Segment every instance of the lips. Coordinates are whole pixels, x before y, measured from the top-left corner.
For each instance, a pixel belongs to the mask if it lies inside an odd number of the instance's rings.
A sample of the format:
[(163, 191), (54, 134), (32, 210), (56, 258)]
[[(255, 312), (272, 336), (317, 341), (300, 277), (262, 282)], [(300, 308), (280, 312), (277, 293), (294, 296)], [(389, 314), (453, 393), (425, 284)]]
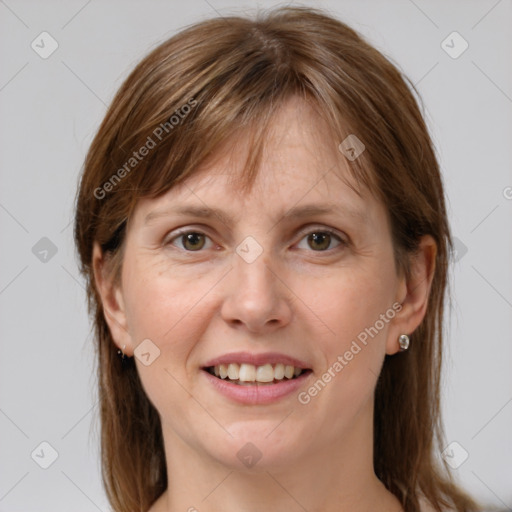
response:
[(279, 363), (292, 366), (305, 370), (312, 368), (307, 363), (291, 356), (279, 353), (272, 352), (257, 354), (246, 352), (234, 352), (236, 353), (225, 354), (208, 361), (203, 365), (203, 369), (210, 367), (218, 366), (222, 364), (227, 365), (231, 363), (241, 364), (244, 363), (253, 365), (257, 367), (262, 366), (266, 364), (275, 365)]
[(312, 372), (307, 363), (296, 358), (281, 353), (269, 353), (255, 354), (247, 352), (238, 352), (221, 356), (210, 360), (201, 368), (209, 383), (219, 392), (225, 396), (237, 402), (247, 404), (267, 404), (278, 400), (290, 394), (299, 388)]

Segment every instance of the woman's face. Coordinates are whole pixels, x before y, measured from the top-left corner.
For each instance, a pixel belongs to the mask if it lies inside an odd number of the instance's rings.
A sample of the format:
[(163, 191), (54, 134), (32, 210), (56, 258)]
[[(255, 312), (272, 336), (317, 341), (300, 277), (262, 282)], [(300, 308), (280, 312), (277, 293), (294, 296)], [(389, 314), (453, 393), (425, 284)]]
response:
[[(292, 99), (279, 111), (255, 186), (244, 196), (228, 184), (229, 172), (238, 172), (245, 161), (246, 146), (239, 145), (229, 154), (156, 200), (142, 199), (128, 225), (121, 284), (115, 295), (119, 309), (111, 312), (116, 321), (109, 321), (116, 343), (133, 356), (145, 391), (161, 416), (166, 449), (241, 469), (247, 467), (268, 468), (321, 457), (343, 445), (347, 454), (371, 448), (373, 393), (385, 354), (398, 352), (397, 336), (412, 329), (400, 308), (407, 291), (404, 280), (396, 274), (388, 217), (383, 205), (363, 189), (357, 193), (345, 183), (350, 180), (347, 161), (311, 107)], [(283, 375), (287, 365), (302, 369), (302, 374), (292, 380)], [(232, 382), (238, 376), (245, 384)], [(231, 379), (220, 378), (227, 371)]]

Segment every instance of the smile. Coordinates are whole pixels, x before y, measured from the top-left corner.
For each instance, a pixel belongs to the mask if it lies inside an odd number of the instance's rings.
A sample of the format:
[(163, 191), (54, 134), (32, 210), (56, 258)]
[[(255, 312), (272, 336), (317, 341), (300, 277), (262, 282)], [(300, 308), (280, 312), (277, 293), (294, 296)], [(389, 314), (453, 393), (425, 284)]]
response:
[(258, 366), (246, 363), (231, 363), (229, 364), (221, 364), (205, 368), (206, 371), (218, 378), (236, 384), (244, 386), (265, 385), (274, 384), (284, 380), (291, 380), (299, 377), (302, 373), (310, 371), (306, 369), (280, 363), (273, 365), (268, 363), (263, 365)]

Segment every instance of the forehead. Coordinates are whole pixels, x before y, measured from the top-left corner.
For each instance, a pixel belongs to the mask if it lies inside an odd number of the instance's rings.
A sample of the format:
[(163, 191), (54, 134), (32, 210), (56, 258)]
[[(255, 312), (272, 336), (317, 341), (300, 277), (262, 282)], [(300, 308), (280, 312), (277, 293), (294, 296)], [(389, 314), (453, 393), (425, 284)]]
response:
[[(296, 97), (292, 97), (276, 110), (265, 134), (265, 142), (263, 150), (263, 160), (256, 179), (256, 188), (273, 187), (280, 182), (286, 182), (290, 187), (290, 181), (303, 182), (317, 181), (331, 169), (337, 165), (346, 166), (345, 159), (338, 150), (338, 144), (334, 135), (313, 105)], [(220, 157), (215, 166), (206, 166), (198, 171), (198, 175), (233, 174), (241, 173), (243, 167), (240, 163), (245, 162), (251, 148), (250, 129), (225, 145), (219, 152)], [(349, 176), (348, 168), (341, 174)]]
[(373, 212), (377, 215), (382, 215), (383, 209), (367, 190), (355, 183), (347, 160), (338, 149), (339, 142), (312, 105), (296, 98), (291, 98), (275, 112), (266, 137), (262, 160), (253, 186), (243, 193), (231, 186), (231, 178), (242, 172), (251, 147), (249, 133), (242, 133), (227, 142), (217, 153), (214, 159), (200, 167), (189, 177), (156, 199), (144, 199), (139, 202), (135, 217), (144, 219), (156, 209), (181, 203), (207, 207), (237, 208), (238, 217), (244, 209), (248, 211), (252, 207), (276, 216), (299, 204), (342, 204), (346, 210)]

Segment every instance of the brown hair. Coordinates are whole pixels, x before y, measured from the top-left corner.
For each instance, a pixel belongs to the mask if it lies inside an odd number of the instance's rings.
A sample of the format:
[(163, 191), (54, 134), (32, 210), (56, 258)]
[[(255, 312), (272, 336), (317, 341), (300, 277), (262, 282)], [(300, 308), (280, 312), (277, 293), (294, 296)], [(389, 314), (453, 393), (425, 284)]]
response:
[[(397, 268), (407, 273), (407, 255), (416, 250), (420, 237), (429, 233), (437, 243), (436, 263), (426, 316), (412, 336), (411, 349), (397, 357), (386, 357), (375, 391), (374, 438), (374, 468), (377, 476), (409, 512), (418, 512), (423, 495), (438, 512), (448, 507), (460, 512), (481, 510), (479, 505), (455, 484), (445, 461), (441, 464), (435, 459), (445, 446), (440, 411), (440, 387), (443, 335), (443, 316), (451, 242), (441, 177), (433, 146), (413, 93), (414, 85), (386, 58), (348, 26), (321, 11), (308, 8), (280, 8), (252, 19), (240, 17), (215, 18), (190, 26), (156, 48), (136, 66), (118, 91), (87, 153), (76, 204), (75, 240), (87, 286), (90, 314), (94, 315), (95, 339), (97, 345), (103, 482), (115, 512), (146, 511), (168, 485), (160, 417), (143, 390), (132, 358), (121, 364), (104, 315), (91, 264), (93, 244), (96, 240), (110, 260), (112, 276), (118, 280), (127, 223), (140, 197), (157, 197), (191, 175), (239, 133), (251, 133), (251, 149), (239, 185), (249, 187), (257, 172), (266, 129), (277, 107), (293, 94), (313, 103), (318, 114), (326, 120), (339, 143), (353, 132), (367, 148), (350, 166), (355, 179), (367, 186), (385, 205), (390, 217)], [(145, 156), (137, 159), (132, 153), (145, 146)]]

